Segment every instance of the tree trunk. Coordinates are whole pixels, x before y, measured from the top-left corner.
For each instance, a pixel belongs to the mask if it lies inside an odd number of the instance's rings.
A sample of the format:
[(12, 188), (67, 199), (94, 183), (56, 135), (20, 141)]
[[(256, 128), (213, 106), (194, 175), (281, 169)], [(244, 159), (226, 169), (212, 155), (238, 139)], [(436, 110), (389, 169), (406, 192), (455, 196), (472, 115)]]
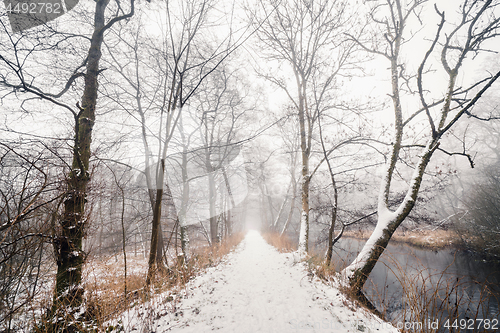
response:
[[(413, 174), (410, 186), (403, 201), (396, 211), (392, 212), (388, 209), (384, 194), (390, 185), (386, 183), (390, 181), (387, 175), (381, 185), (381, 193), (379, 198), (378, 219), (376, 227), (372, 234), (357, 257), (344, 271), (352, 290), (358, 295), (362, 295), (362, 289), (369, 275), (385, 249), (395, 231), (408, 215), (411, 211), (415, 204), (421, 184), (425, 169), (430, 160), (431, 156), (438, 147), (438, 137), (430, 140), (423, 153)], [(386, 174), (392, 167), (389, 165)]]
[[(120, 188), (122, 199), (122, 205), (120, 221), (121, 221), (122, 233), (122, 250), (124, 257), (124, 299), (126, 302), (127, 298), (127, 265), (126, 244), (126, 238), (125, 217), (125, 213), (126, 207), (125, 202), (126, 198), (125, 197), (125, 193), (123, 187), (118, 187)], [(118, 186), (118, 181), (117, 184)]]
[(274, 208), (272, 203), (272, 199), (271, 195), (270, 195), (265, 181), (264, 183), (264, 189), (265, 193), (263, 193), (263, 195), (267, 200), (268, 207), (267, 211), (269, 211), (269, 220), (266, 227), (267, 229), (271, 229), (275, 219), (274, 214)]
[(187, 148), (184, 144), (183, 148), (182, 161), (182, 174), (183, 188), (182, 193), (181, 206), (179, 212), (180, 233), (181, 241), (181, 249), (184, 259), (184, 263), (189, 259), (189, 237), (187, 228), (188, 224), (186, 220), (187, 211), (189, 198), (190, 194), (190, 188), (187, 171)]
[[(414, 201), (408, 201), (406, 197), (404, 202), (400, 204), (399, 209), (407, 205), (411, 205), (405, 215), (400, 213), (392, 212), (388, 209), (388, 202), (392, 178), (399, 156), (403, 134), (403, 119), (402, 108), (400, 99), (399, 82), (398, 59), (404, 26), (403, 23), (394, 40), (394, 50), (390, 58), (391, 82), (392, 93), (391, 98), (393, 102), (395, 121), (394, 125), (395, 129), (394, 140), (384, 174), (378, 199), (378, 220), (374, 231), (353, 263), (344, 269), (350, 285), (356, 295), (362, 297), (362, 289), (369, 275), (373, 269), (378, 259), (385, 249), (391, 237), (395, 230), (408, 214), (414, 205)], [(410, 192), (411, 188), (407, 191)]]
[(155, 204), (153, 212), (152, 229), (151, 236), (150, 249), (150, 253), (148, 263), (148, 270), (146, 282), (146, 285), (150, 285), (151, 282), (157, 271), (161, 266), (157, 268), (157, 259), (158, 251), (157, 251), (159, 239), (160, 226), (161, 210), (161, 206), (163, 194), (163, 189), (159, 188), (156, 192)]
[(284, 208), (286, 204), (288, 195), (288, 190), (284, 198), (279, 210), (277, 216), (274, 221), (272, 225), (272, 231), (275, 232), (277, 231), (278, 224), (282, 214), (284, 210)]
[(101, 0), (96, 2), (94, 24), (94, 30), (89, 48), (81, 107), (79, 105), (79, 113), (75, 117), (75, 135), (73, 153), (72, 170), (67, 177), (67, 187), (64, 202), (64, 212), (59, 223), (59, 231), (54, 243), (57, 265), (56, 283), (51, 317), (58, 319), (51, 322), (56, 326), (51, 329), (55, 331), (76, 331), (69, 323), (78, 320), (77, 316), (81, 315), (81, 310), (84, 290), (81, 284), (82, 276), (82, 268), (85, 256), (82, 247), (82, 242), (86, 231), (87, 221), (85, 214), (86, 193), (88, 184), (90, 180), (89, 163), (91, 152), (90, 147), (92, 139), (92, 131), (94, 123), (97, 100), (99, 65), (101, 57), (101, 47), (103, 40), (103, 28), (105, 24), (105, 10), (110, 0)]
[[(331, 223), (329, 228), (328, 237), (328, 246), (326, 254), (326, 265), (330, 265), (333, 251), (333, 245), (335, 244), (334, 239), (334, 233), (337, 216), (338, 199), (338, 195), (337, 188), (333, 173), (331, 173), (332, 183), (332, 184), (334, 191), (334, 199), (333, 206), (331, 212)], [(345, 228), (342, 228), (342, 232), (343, 230)]]
[(231, 188), (229, 180), (225, 167), (222, 167), (222, 170), (225, 183), (229, 198), (230, 198), (231, 205), (232, 206), (227, 209), (226, 230), (227, 234), (230, 235), (232, 234), (232, 225), (229, 212), (236, 206), (233, 194)]
[(211, 244), (214, 245), (219, 243), (218, 222), (216, 210), (216, 192), (214, 175), (211, 168), (209, 168), (208, 178), (209, 182), (209, 198), (210, 230)]
[[(299, 117), (300, 139), (302, 162), (301, 195), (302, 208), (301, 213), (298, 251), (301, 255), (305, 255), (308, 251), (309, 229), (309, 186), (310, 182), (309, 167), (309, 159), (311, 143), (311, 120), (308, 115), (307, 109), (306, 90), (306, 84), (305, 80), (300, 73), (296, 70), (295, 74), (296, 78), (299, 98), (298, 113)], [(306, 116), (307, 118), (307, 132), (306, 129)]]
[[(165, 190), (166, 202), (167, 210), (165, 215), (168, 222), (173, 222), (174, 225), (180, 226), (182, 229), (182, 225), (180, 222), (179, 216), (171, 190), (168, 181), (165, 184)], [(165, 247), (163, 240), (164, 236), (163, 232), (160, 232), (161, 242), (161, 252), (162, 258), (161, 262), (168, 266), (168, 263), (165, 256), (165, 258), (163, 258), (170, 247), (170, 243), (169, 241)], [(161, 223), (160, 226), (161, 229)], [(177, 235), (176, 238), (177, 240)]]
[(283, 236), (293, 216), (293, 212), (295, 208), (296, 195), (297, 191), (297, 185), (295, 179), (295, 178), (292, 173), (292, 189), (293, 193), (292, 194), (292, 198), (290, 206), (290, 210), (284, 225), (281, 231), (280, 236)]
[(182, 255), (184, 259), (183, 261), (185, 262), (189, 260), (189, 238), (188, 234), (187, 225), (182, 226), (184, 225), (180, 224), (180, 229), (181, 247)]
[(158, 240), (156, 248), (156, 264), (158, 268), (163, 268), (164, 266), (164, 258), (165, 250), (164, 252), (165, 246), (164, 237), (162, 225), (161, 220), (161, 211), (160, 214), (160, 222), (158, 226)]
[(146, 282), (146, 286), (150, 284), (157, 271), (163, 269), (162, 256), (162, 251), (163, 247), (161, 247), (159, 252), (160, 238), (162, 237), (161, 230), (161, 220), (162, 202), (164, 190), (164, 180), (165, 160), (161, 159), (158, 165), (156, 177), (156, 189), (155, 202), (153, 210), (153, 215), (150, 248), (150, 253), (148, 263), (148, 270)]
[(318, 127), (320, 136), (320, 140), (324, 157), (328, 168), (331, 180), (334, 195), (333, 200), (331, 212), (331, 221), (328, 234), (328, 247), (326, 253), (325, 259), (326, 265), (330, 265), (332, 256), (333, 248), (336, 241), (341, 237), (345, 227), (342, 223), (342, 229), (337, 238), (334, 239), (334, 234), (336, 221), (337, 217), (338, 201), (338, 192), (334, 172), (331, 165), (325, 145), (323, 137), (321, 121), (321, 116), (318, 119)]
[(308, 251), (309, 229), (309, 179), (308, 174), (307, 165), (303, 165), (303, 177), (301, 181), (301, 200), (302, 206), (300, 224), (299, 244), (298, 249), (299, 253), (306, 254)]

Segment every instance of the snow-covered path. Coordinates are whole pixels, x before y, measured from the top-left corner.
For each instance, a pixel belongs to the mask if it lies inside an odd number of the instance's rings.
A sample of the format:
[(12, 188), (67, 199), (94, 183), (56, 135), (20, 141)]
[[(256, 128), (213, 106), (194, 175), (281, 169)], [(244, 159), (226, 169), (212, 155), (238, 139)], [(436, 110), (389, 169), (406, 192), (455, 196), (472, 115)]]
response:
[(266, 242), (257, 231), (250, 231), (235, 251), (228, 255), (225, 263), (211, 269), (188, 284), (177, 301), (169, 301), (175, 305), (166, 307), (166, 311), (158, 313), (148, 326), (149, 332), (208, 332), (212, 331), (225, 332), (360, 332), (398, 332), (393, 327), (361, 309), (354, 310), (337, 289), (326, 285), (316, 279), (312, 279), (303, 265), (296, 262), (291, 254), (281, 254)]

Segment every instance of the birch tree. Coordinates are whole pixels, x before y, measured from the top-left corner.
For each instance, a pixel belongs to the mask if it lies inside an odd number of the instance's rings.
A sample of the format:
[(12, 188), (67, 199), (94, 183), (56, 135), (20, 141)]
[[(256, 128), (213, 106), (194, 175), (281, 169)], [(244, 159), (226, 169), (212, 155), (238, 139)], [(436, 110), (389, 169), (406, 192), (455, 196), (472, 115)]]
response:
[[(425, 7), (426, 0), (403, 1), (399, 0), (389, 0), (383, 3), (376, 3), (371, 12), (371, 21), (381, 29), (376, 42), (352, 38), (365, 50), (386, 59), (390, 67), (390, 76), (392, 107), (394, 125), (392, 141), (383, 171), (379, 192), (377, 212), (378, 216), (375, 229), (356, 259), (343, 271), (346, 281), (361, 299), (364, 298), (361, 290), (374, 266), (384, 251), (393, 234), (413, 209), (421, 187), (423, 176), (432, 156), (438, 151), (451, 155), (461, 155), (468, 158), (473, 167), (473, 160), (465, 151), (449, 152), (440, 146), (440, 141), (462, 118), (476, 117), (474, 106), (500, 76), (499, 68), (490, 68), (494, 72), (482, 71), (482, 78), (467, 81), (466, 68), (476, 57), (490, 48), (495, 40), (497, 44), (500, 30), (500, 19), (498, 15), (498, 1), (461, 1), (455, 9), (459, 12), (441, 10), (437, 4), (433, 7)], [(414, 73), (410, 73), (411, 63), (405, 63), (404, 59), (416, 59), (404, 53), (406, 46), (410, 47), (409, 41), (418, 37), (410, 28), (410, 22), (421, 22), (425, 12), (427, 22), (432, 14), (437, 20), (437, 26), (433, 26), (431, 35), (426, 36), (426, 47), (418, 62)], [(395, 184), (396, 173), (404, 152), (411, 154), (414, 158), (413, 172), (408, 182), (404, 198), (397, 204), (395, 209), (389, 209), (391, 186)], [(410, 126), (415, 123), (425, 128), (424, 137), (404, 137)], [(403, 103), (403, 97), (412, 91), (420, 105), (406, 111), (405, 105), (411, 106), (417, 103)], [(462, 86), (459, 82), (468, 82), (471, 84)], [(446, 81), (440, 81), (439, 77), (445, 77)], [(432, 84), (436, 82), (443, 82), (438, 86)]]
[[(274, 74), (259, 73), (284, 91), (295, 108), (299, 123), (301, 162), (300, 190), (301, 194), (301, 216), (299, 240), (299, 253), (308, 252), (309, 232), (309, 191), (311, 179), (310, 162), (314, 135), (320, 110), (317, 105), (322, 103), (330, 91), (335, 88), (339, 77), (356, 67), (355, 44), (342, 37), (346, 32), (355, 30), (355, 16), (351, 16), (348, 10), (347, 2), (319, 0), (309, 1), (291, 0), (278, 2), (272, 1), (261, 1), (259, 5), (260, 13), (252, 13), (252, 18), (259, 26), (257, 34), (263, 48), (262, 57), (285, 66), (291, 70), (293, 77), (279, 77)], [(288, 79), (295, 84), (288, 84)]]

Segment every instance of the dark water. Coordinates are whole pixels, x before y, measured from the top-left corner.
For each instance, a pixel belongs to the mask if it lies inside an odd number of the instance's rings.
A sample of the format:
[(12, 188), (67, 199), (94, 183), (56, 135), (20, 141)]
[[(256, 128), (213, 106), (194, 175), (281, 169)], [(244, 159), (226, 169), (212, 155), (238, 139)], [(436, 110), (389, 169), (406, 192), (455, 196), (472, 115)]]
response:
[[(432, 332), (436, 326), (439, 332), (500, 332), (499, 302), (500, 298), (500, 264), (483, 260), (472, 255), (448, 249), (437, 251), (421, 249), (403, 244), (390, 244), (375, 267), (364, 289), (366, 295), (381, 312), (385, 314), (387, 319), (410, 331), (419, 331)], [(364, 244), (364, 241), (351, 238), (345, 238), (340, 240), (335, 252), (334, 261), (342, 268), (352, 261)]]

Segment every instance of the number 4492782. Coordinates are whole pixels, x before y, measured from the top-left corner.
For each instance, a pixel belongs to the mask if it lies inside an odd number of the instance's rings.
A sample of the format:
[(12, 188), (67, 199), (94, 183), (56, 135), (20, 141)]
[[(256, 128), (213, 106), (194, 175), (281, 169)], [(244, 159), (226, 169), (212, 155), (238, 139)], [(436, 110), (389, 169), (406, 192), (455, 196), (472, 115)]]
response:
[(449, 330), (452, 329), (476, 329), (499, 330), (499, 320), (497, 319), (455, 319), (452, 323), (449, 318), (444, 324), (443, 327)]
[(14, 5), (10, 2), (6, 7), (6, 12), (9, 14), (15, 13), (16, 14), (59, 14), (64, 13), (61, 3), (39, 2), (19, 2)]

